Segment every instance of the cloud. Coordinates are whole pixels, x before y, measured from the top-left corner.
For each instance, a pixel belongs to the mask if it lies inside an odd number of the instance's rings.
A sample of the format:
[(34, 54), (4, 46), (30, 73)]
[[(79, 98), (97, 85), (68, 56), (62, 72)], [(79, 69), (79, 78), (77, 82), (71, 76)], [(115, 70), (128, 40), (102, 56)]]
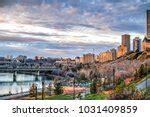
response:
[(95, 44), (77, 43), (69, 44), (71, 43), (51, 43), (39, 41), (37, 42), (12, 42), (8, 41), (0, 44), (0, 50), (1, 48), (0, 55), (4, 56), (8, 54), (11, 54), (13, 50), (13, 55), (24, 54), (24, 55), (28, 55), (28, 57), (32, 57), (38, 55), (46, 57), (52, 56), (50, 57), (71, 57), (80, 56), (84, 53), (94, 52), (93, 51), (94, 49), (96, 54), (97, 52), (97, 54), (101, 51), (103, 51), (107, 49), (112, 49), (110, 48), (115, 47), (118, 45), (115, 43), (107, 43)]
[[(34, 55), (42, 52), (44, 56), (75, 56), (80, 55), (85, 52), (91, 52), (94, 48), (98, 52), (116, 47), (120, 44), (121, 38), (120, 34), (128, 33), (132, 35), (144, 35), (145, 31), (145, 12), (150, 6), (150, 0), (112, 0), (74, 0), (12, 0), (1, 0), (0, 5), (1, 5), (0, 10), (1, 15), (0, 18), (0, 42), (4, 44), (1, 47), (11, 42), (18, 44), (23, 43), (29, 46), (27, 48), (22, 45), (25, 49), (21, 50), (20, 48), (10, 47), (8, 48), (13, 48), (14, 53), (19, 53), (23, 52), (26, 54)], [(37, 49), (39, 51), (32, 52), (28, 51), (31, 49), (35, 50)], [(8, 53), (3, 49), (3, 53)], [(57, 54), (53, 53), (55, 49)]]

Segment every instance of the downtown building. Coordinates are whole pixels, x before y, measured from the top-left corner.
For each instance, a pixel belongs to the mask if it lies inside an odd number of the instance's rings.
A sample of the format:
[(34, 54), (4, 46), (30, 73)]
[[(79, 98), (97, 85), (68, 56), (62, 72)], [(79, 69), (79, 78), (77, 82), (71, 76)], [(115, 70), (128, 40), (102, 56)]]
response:
[(147, 38), (150, 39), (150, 10), (147, 10)]
[(126, 34), (125, 34), (123, 35), (122, 36), (122, 41), (120, 46), (118, 46), (117, 57), (120, 57), (124, 55), (130, 51), (130, 35)]
[(142, 51), (150, 51), (150, 39), (149, 39), (146, 37), (145, 37), (142, 42)]
[(136, 52), (140, 52), (141, 50), (141, 39), (138, 38), (140, 37), (135, 37), (133, 40), (133, 51)]
[(112, 55), (111, 51), (107, 50), (108, 51), (102, 52), (99, 54), (99, 62), (104, 63), (102, 62), (106, 62), (112, 60)]
[(106, 52), (101, 52), (98, 56), (98, 61), (102, 63), (105, 62), (113, 60), (116, 60), (117, 58), (117, 51), (114, 47), (113, 49), (105, 51)]
[(126, 46), (127, 48), (127, 52), (131, 51), (130, 50), (130, 35), (126, 34), (122, 35), (122, 45)]
[(111, 52), (112, 60), (116, 60), (117, 58), (117, 50), (114, 48), (110, 50)]
[(150, 10), (147, 10), (146, 14), (147, 16), (147, 24), (146, 22), (147, 30), (147, 34), (143, 40), (142, 43), (142, 51), (150, 51)]
[(91, 63), (95, 62), (95, 55), (90, 53), (86, 54), (82, 54), (84, 55), (80, 57), (80, 63), (84, 63), (83, 64), (87, 63)]
[(126, 54), (127, 52), (127, 46), (123, 45), (119, 45), (121, 46), (118, 46), (117, 57), (120, 57)]
[(79, 63), (84, 63), (84, 59), (82, 55), (79, 60), (81, 62)]

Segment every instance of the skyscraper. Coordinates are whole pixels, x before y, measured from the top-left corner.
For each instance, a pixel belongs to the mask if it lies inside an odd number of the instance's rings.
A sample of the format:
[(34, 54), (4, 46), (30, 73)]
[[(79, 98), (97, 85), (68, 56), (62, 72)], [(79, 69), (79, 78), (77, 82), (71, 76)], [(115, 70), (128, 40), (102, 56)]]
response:
[(147, 10), (146, 14), (147, 12), (147, 34), (143, 40), (142, 43), (142, 51), (150, 51), (150, 10)]
[(115, 60), (117, 57), (117, 51), (114, 47), (112, 50), (111, 48), (112, 60)]
[(140, 52), (138, 51), (141, 51), (141, 39), (138, 38), (140, 37), (135, 37), (135, 39), (133, 39), (133, 49), (134, 53), (136, 51)]
[(124, 35), (122, 35), (122, 45), (126, 46), (127, 48), (127, 52), (131, 51), (130, 50), (130, 35), (126, 34)]
[(147, 10), (147, 36), (149, 40), (150, 38), (150, 10)]

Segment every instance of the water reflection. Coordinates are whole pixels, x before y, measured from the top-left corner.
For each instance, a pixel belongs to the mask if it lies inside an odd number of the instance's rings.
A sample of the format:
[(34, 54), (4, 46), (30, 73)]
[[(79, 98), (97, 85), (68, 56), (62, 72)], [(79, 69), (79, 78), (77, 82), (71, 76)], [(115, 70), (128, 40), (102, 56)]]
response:
[(35, 81), (38, 81), (39, 80), (37, 74), (35, 77)]
[(16, 82), (16, 77), (17, 79), (15, 72), (13, 75), (13, 82)]
[(30, 86), (34, 83), (36, 84), (38, 88), (41, 88), (42, 87), (41, 82), (42, 81), (44, 80), (46, 84), (50, 83), (51, 81), (46, 78), (48, 77), (38, 76), (21, 74), (7, 73), (0, 73), (0, 95), (14, 94), (24, 92), (29, 91)]

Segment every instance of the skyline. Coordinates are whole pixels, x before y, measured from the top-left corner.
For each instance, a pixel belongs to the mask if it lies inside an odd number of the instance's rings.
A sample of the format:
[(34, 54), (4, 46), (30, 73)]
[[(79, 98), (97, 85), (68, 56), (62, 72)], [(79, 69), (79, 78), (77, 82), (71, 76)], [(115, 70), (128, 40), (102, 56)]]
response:
[(150, 6), (150, 0), (136, 0), (132, 1), (126, 0), (127, 1), (119, 0), (115, 0), (112, 2), (108, 0), (91, 0), (90, 2), (85, 0), (76, 0), (78, 1), (70, 0), (46, 0), (42, 2), (42, 0), (30, 0), (30, 2), (21, 0), (14, 0), (14, 2), (10, 2), (10, 0), (4, 0), (0, 4), (0, 56), (4, 56), (8, 54), (15, 56), (22, 54), (32, 57), (38, 55), (48, 57), (72, 57), (79, 56), (85, 53), (93, 52), (93, 49), (95, 49), (95, 53), (99, 53), (102, 51), (110, 49), (115, 48), (120, 44), (121, 40), (121, 35), (126, 33), (131, 35), (131, 40), (138, 36), (143, 39), (146, 34), (146, 11)]

